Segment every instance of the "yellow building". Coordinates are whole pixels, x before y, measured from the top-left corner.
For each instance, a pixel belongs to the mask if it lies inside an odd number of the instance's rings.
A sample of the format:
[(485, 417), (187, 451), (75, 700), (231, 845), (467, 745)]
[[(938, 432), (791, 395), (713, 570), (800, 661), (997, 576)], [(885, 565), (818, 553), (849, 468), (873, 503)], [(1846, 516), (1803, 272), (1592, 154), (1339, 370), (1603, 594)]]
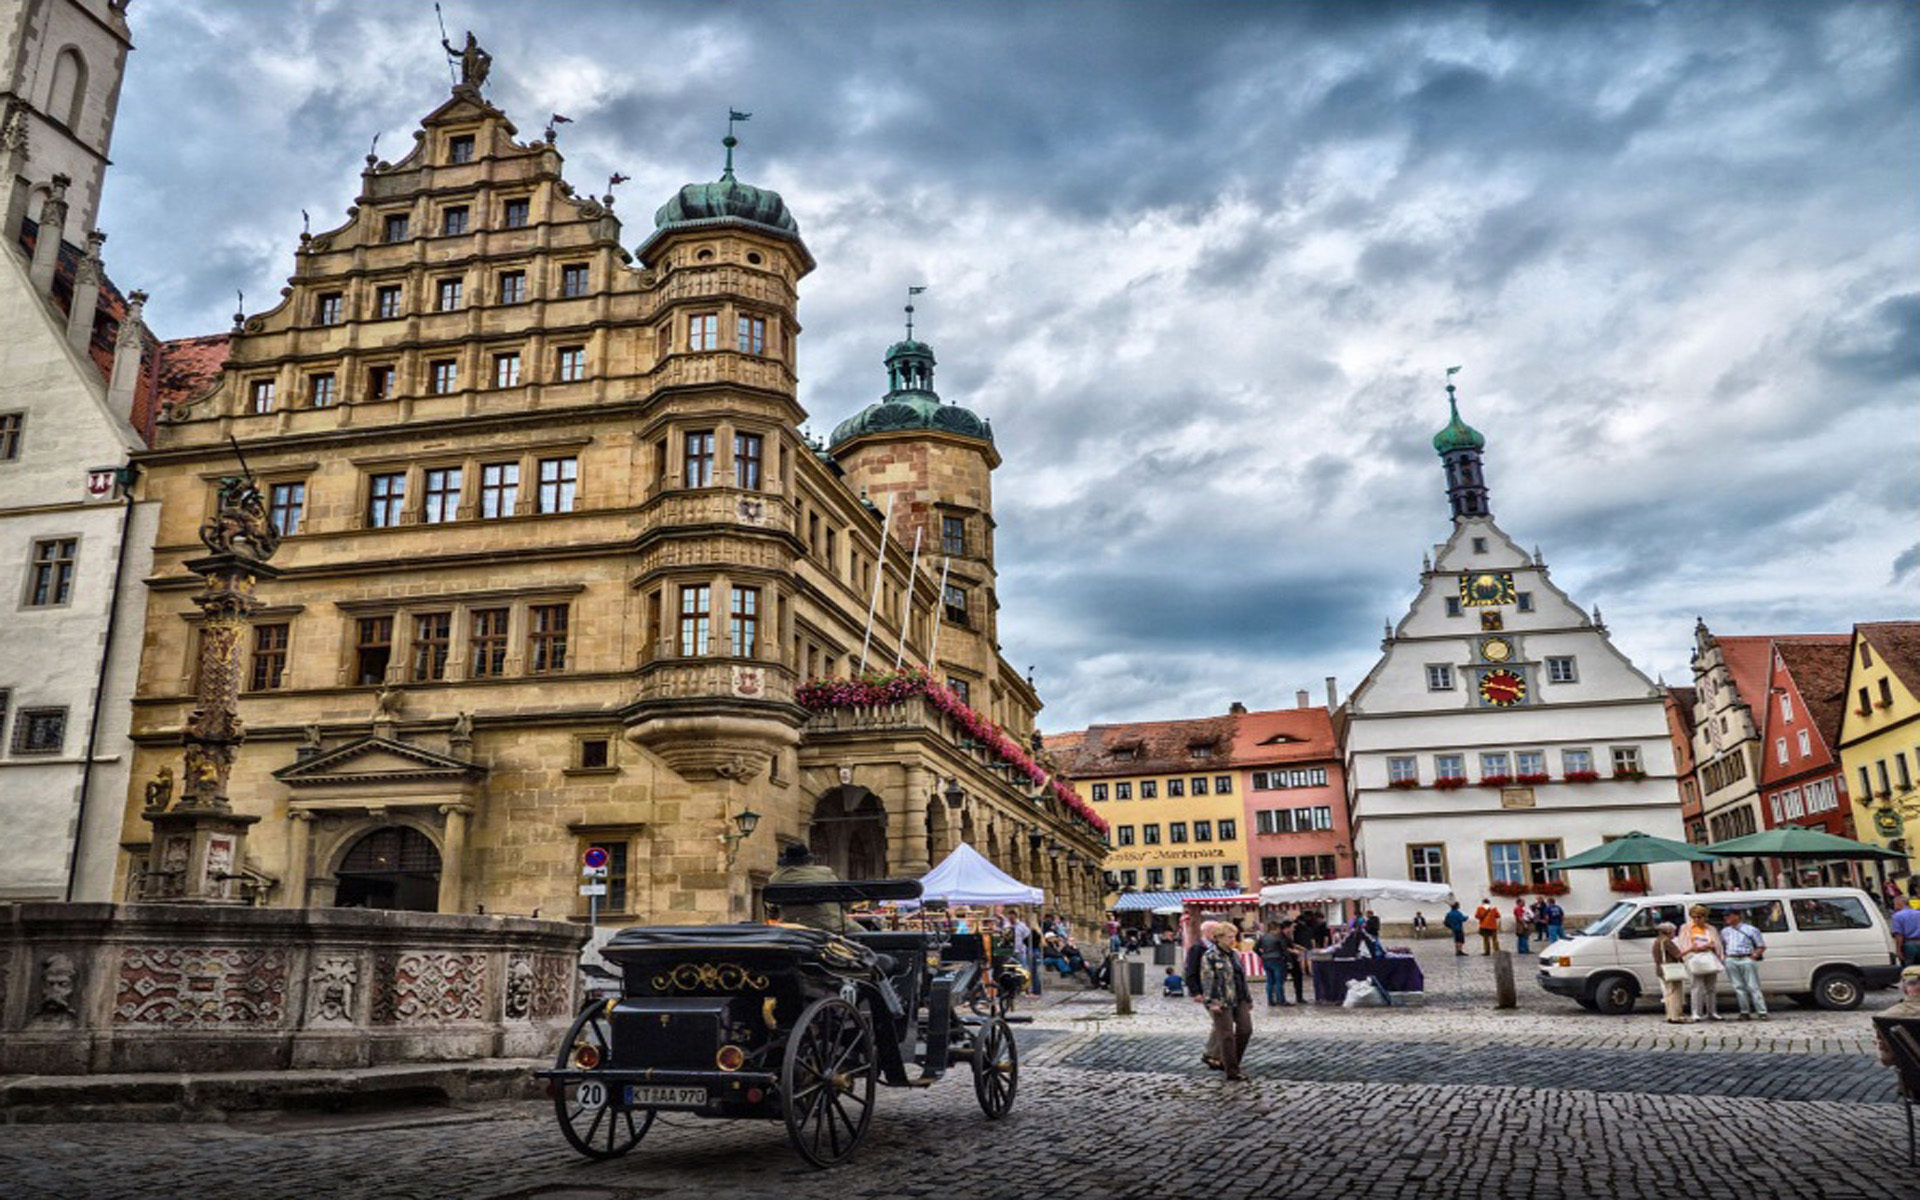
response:
[[(1078, 918), (1098, 911), (1101, 837), (1058, 790), (1034, 791), (1009, 765), (1031, 739), (1039, 697), (997, 652), (990, 476), (1000, 460), (985, 422), (932, 394), (932, 350), (910, 341), (887, 353), (892, 389), (821, 446), (803, 439), (796, 392), (797, 284), (815, 264), (779, 194), (737, 180), (730, 135), (721, 179), (680, 188), (630, 253), (611, 198), (576, 194), (552, 135), (526, 142), (481, 92), (483, 77), (467, 79), (426, 119), (400, 162), (369, 160), (343, 225), (301, 237), (282, 302), (220, 336), (169, 343), (161, 373), (168, 403), (140, 488), (162, 505), (133, 728), (135, 765), (121, 839), (123, 891), (152, 866), (140, 802), (146, 783), (177, 758), (194, 690), (198, 532), (239, 445), (284, 536), (243, 649), (241, 715), (249, 733), (230, 782), (237, 812), (257, 818), (240, 871), (256, 903), (584, 915), (579, 856), (598, 845), (613, 857), (602, 920), (724, 920), (752, 914), (781, 844), (808, 841), (847, 877), (920, 874), (963, 837)], [(855, 673), (872, 609), (870, 663), (916, 668), (953, 689), (851, 708), (806, 682)], [(746, 810), (761, 817), (752, 836), (736, 837)]]
[(1232, 763), (1236, 725), (1234, 716), (1094, 726), (1084, 731), (1048, 736), (1047, 747), (1108, 826), (1112, 849), (1105, 862), (1110, 889), (1131, 889), (1146, 892), (1242, 888), (1247, 857), (1243, 804)]
[(1854, 829), (1863, 840), (1875, 840), (1907, 855), (1906, 875), (1920, 870), (1920, 622), (1877, 622), (1855, 626), (1839, 748), (1854, 807)]

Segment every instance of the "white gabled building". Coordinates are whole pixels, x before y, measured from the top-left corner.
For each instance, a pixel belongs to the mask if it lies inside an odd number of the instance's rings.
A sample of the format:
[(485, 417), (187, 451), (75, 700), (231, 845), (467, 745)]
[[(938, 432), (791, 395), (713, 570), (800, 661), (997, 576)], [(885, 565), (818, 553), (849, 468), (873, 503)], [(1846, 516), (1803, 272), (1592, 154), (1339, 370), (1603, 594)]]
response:
[[(1405, 617), (1385, 633), (1382, 657), (1348, 700), (1344, 752), (1359, 870), (1364, 875), (1448, 883), (1469, 913), (1497, 882), (1528, 886), (1561, 879), (1570, 889), (1560, 900), (1570, 916), (1600, 913), (1616, 899), (1609, 872), (1588, 870), (1552, 875), (1541, 865), (1633, 830), (1683, 841), (1678, 787), (1661, 690), (1612, 645), (1597, 610), (1587, 614), (1553, 583), (1538, 551), (1526, 553), (1492, 521), (1481, 467), (1484, 437), (1461, 420), (1449, 385), (1452, 421), (1433, 441), (1445, 467), (1455, 529), (1423, 567), (1420, 592)], [(1648, 867), (1654, 891), (1685, 890), (1690, 878), (1683, 864)], [(1406, 921), (1418, 905), (1383, 902), (1377, 907), (1387, 921)]]

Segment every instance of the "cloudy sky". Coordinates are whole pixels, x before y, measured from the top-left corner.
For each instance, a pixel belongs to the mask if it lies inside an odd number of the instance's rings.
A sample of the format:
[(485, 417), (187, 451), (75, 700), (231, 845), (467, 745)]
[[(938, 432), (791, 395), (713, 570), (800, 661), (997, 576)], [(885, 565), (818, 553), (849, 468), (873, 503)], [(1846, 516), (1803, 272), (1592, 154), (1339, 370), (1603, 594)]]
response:
[[(1048, 700), (1045, 729), (1291, 704), (1295, 688), (1357, 683), (1413, 594), (1421, 552), (1449, 532), (1442, 477), (1427, 440), (1445, 420), (1442, 369), (1458, 363), (1465, 416), (1488, 435), (1493, 511), (1517, 541), (1541, 544), (1561, 586), (1604, 611), (1618, 641), (1644, 670), (1684, 682), (1694, 614), (1724, 632), (1804, 632), (1914, 614), (1920, 587), (1920, 19), (1906, 3), (1326, 4), (446, 3), (454, 33), (471, 26), (495, 56), (489, 93), (531, 137), (558, 110), (570, 179), (597, 192), (615, 170), (631, 245), (675, 186), (716, 176), (727, 108), (746, 109), (740, 175), (783, 192), (821, 266), (802, 286), (801, 398), (821, 433), (877, 396), (905, 285), (926, 283), (919, 331), (937, 348), (939, 391), (991, 418), (1005, 461), (996, 478), (1004, 648)], [(448, 87), (430, 3), (382, 1), (140, 0), (103, 218), (115, 280), (154, 293), (147, 315), (165, 337), (224, 330), (240, 288), (255, 312), (278, 296), (306, 208), (318, 230), (341, 220), (372, 137), (396, 153)]]

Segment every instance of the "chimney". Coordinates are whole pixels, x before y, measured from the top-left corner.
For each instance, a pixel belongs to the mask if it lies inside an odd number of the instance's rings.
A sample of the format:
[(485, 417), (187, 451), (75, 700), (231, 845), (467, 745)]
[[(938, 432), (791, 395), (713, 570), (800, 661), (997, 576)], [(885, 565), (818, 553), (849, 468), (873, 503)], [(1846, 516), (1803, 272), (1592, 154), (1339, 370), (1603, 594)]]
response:
[(67, 337), (76, 352), (83, 356), (88, 354), (93, 332), (102, 276), (101, 248), (107, 237), (102, 231), (94, 230), (87, 234), (87, 250), (76, 270), (71, 306), (68, 314)]
[(1296, 707), (1299, 709), (1305, 709), (1309, 707), (1310, 701), (1310, 694), (1308, 690), (1304, 689), (1299, 689), (1296, 693)]
[(126, 312), (121, 322), (114, 348), (113, 364), (107, 399), (110, 410), (131, 423), (134, 398), (138, 385), (145, 343), (145, 332), (142, 315), (147, 296), (143, 291), (136, 290), (128, 293)]
[(1328, 712), (1336, 711), (1339, 706), (1339, 696), (1336, 677), (1328, 676), (1325, 680)]
[(30, 269), (30, 278), (35, 291), (44, 296), (51, 294), (68, 206), (65, 197), (70, 178), (63, 174), (56, 174), (51, 178), (49, 194), (42, 205)]
[(1235, 701), (1230, 704), (1229, 711), (1230, 715), (1242, 715), (1246, 714), (1248, 710), (1243, 702)]

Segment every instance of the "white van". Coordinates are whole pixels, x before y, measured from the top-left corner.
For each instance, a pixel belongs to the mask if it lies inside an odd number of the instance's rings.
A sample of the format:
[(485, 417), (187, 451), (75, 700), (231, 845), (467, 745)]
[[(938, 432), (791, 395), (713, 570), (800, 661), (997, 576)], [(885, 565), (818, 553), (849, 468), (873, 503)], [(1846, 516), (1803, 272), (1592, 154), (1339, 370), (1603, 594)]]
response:
[[(1900, 970), (1885, 916), (1863, 891), (1847, 888), (1808, 888), (1645, 896), (1623, 899), (1587, 927), (1545, 947), (1539, 955), (1539, 983), (1546, 991), (1571, 997), (1588, 1009), (1617, 1014), (1631, 1011), (1640, 996), (1660, 997), (1659, 979), (1652, 958), (1652, 938), (1662, 921), (1684, 928), (1687, 910), (1696, 903), (1708, 906), (1712, 925), (1722, 926), (1726, 913), (1736, 909), (1766, 937), (1766, 954), (1757, 964), (1764, 993), (1785, 995), (1801, 1005), (1834, 1010), (1857, 1009), (1866, 990), (1884, 988), (1896, 982)], [(1723, 972), (1720, 990), (1731, 991)]]

